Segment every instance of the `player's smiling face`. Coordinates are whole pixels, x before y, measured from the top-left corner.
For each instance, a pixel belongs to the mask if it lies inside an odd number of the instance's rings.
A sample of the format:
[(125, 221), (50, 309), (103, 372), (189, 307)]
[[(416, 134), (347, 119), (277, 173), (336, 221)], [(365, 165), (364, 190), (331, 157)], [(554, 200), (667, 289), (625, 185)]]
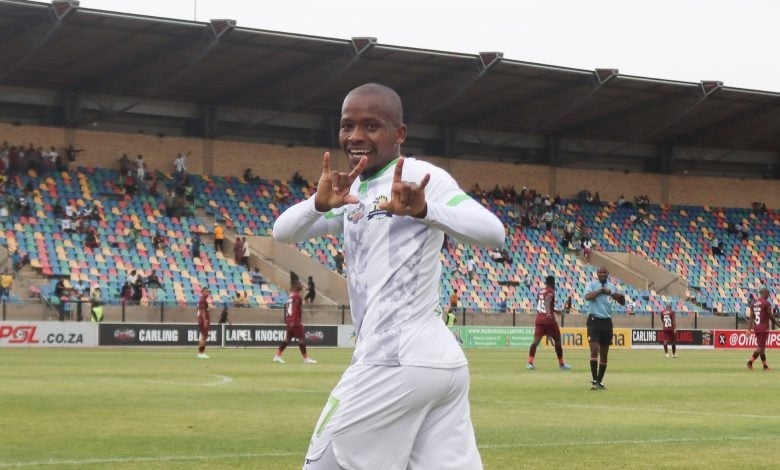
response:
[(372, 176), (394, 159), (400, 155), (400, 145), (404, 142), (406, 135), (406, 126), (396, 121), (388, 110), (386, 101), (381, 95), (365, 93), (354, 93), (347, 96), (343, 104), (340, 126), (339, 139), (340, 145), (348, 158), (350, 168), (354, 168), (363, 157), (367, 157), (367, 164), (363, 174), (363, 178)]

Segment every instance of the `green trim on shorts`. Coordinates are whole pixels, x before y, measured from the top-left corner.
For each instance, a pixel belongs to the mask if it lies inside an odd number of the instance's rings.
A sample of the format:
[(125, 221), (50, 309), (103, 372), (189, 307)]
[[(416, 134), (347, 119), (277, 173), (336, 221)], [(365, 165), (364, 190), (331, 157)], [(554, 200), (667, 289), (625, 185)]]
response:
[(327, 403), (326, 407), (330, 407), (324, 416), (322, 420), (317, 427), (315, 434), (316, 437), (320, 437), (320, 436), (327, 424), (333, 416), (338, 408), (340, 404), (340, 400), (335, 397), (330, 396)]

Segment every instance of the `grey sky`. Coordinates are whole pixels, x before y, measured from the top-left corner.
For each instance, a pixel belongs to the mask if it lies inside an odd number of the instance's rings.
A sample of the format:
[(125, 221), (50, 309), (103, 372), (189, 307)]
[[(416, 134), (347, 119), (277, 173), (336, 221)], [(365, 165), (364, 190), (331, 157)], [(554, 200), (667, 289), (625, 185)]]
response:
[(341, 0), (81, 0), (82, 7), (192, 20), (196, 11), (199, 22), (214, 18), (236, 19), (239, 26), (343, 39), (358, 36), (374, 36), (383, 44), (474, 54), (481, 51), (501, 51), (509, 59), (584, 69), (617, 68), (624, 74), (683, 81), (719, 80), (728, 86), (780, 92), (780, 1), (774, 0), (533, 0), (476, 0), (468, 1), (396, 0), (389, 2), (348, 2)]

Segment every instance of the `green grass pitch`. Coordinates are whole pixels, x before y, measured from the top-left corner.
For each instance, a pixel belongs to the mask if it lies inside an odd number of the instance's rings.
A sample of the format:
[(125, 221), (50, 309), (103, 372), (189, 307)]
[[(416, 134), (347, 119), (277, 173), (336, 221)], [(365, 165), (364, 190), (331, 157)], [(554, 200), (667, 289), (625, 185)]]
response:
[[(272, 363), (272, 349), (209, 349), (212, 360), (196, 360), (194, 349), (0, 349), (0, 468), (93, 469), (205, 468), (300, 469), (313, 427), (330, 391), (349, 362), (351, 350), (312, 350), (318, 365), (302, 365), (297, 348), (285, 352), (286, 365)], [(539, 351), (536, 371), (525, 371), (526, 350), (473, 350), (468, 352), (472, 381), (471, 394), (472, 416), (485, 469), (560, 468), (776, 468), (780, 435), (780, 413), (776, 404), (780, 386), (780, 372), (748, 371), (744, 364), (748, 351), (681, 350), (679, 360), (666, 359), (660, 350), (612, 351), (605, 381), (608, 391), (591, 392), (586, 350), (565, 352), (574, 369), (560, 372), (550, 350)], [(769, 350), (769, 362), (780, 366), (780, 352)]]

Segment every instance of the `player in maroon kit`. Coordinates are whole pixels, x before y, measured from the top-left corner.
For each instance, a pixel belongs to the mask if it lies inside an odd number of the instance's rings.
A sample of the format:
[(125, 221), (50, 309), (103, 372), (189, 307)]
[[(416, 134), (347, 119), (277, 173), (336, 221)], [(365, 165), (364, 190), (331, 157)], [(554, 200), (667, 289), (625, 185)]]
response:
[(297, 279), (292, 282), (290, 294), (286, 303), (284, 312), (285, 316), (286, 334), (285, 340), (281, 343), (273, 359), (276, 362), (283, 364), (285, 363), (281, 356), (291, 340), (297, 338), (299, 343), (299, 347), (305, 364), (315, 364), (318, 362), (308, 356), (305, 342), (304, 327), (302, 323), (302, 300), (300, 294), (303, 288), (302, 283)]
[(669, 358), (668, 348), (668, 344), (671, 343), (672, 353), (672, 358), (676, 358), (676, 323), (675, 314), (671, 307), (671, 304), (667, 304), (665, 309), (661, 314), (663, 329), (663, 346), (666, 357)]
[(748, 321), (748, 331), (753, 331), (757, 341), (757, 347), (752, 356), (747, 362), (747, 367), (752, 370), (755, 359), (760, 356), (764, 370), (770, 370), (767, 364), (765, 350), (769, 332), (769, 326), (770, 320), (776, 327), (780, 327), (780, 323), (772, 314), (772, 306), (768, 300), (769, 296), (769, 292), (767, 288), (762, 288), (759, 293), (759, 297), (752, 304)]
[(200, 334), (198, 345), (198, 352), (197, 359), (208, 359), (210, 358), (205, 352), (206, 345), (210, 327), (210, 315), (208, 309), (208, 299), (210, 292), (208, 288), (203, 288), (201, 291), (201, 296), (198, 303), (198, 308), (197, 315)]
[(565, 363), (563, 359), (563, 352), (561, 344), (561, 334), (555, 317), (555, 313), (562, 313), (554, 309), (555, 301), (555, 280), (554, 276), (547, 276), (545, 279), (545, 287), (537, 296), (537, 315), (535, 322), (534, 340), (530, 347), (527, 370), (535, 370), (534, 360), (537, 347), (541, 340), (542, 336), (546, 336), (554, 342), (555, 350), (561, 370), (567, 370), (572, 369), (570, 365)]

